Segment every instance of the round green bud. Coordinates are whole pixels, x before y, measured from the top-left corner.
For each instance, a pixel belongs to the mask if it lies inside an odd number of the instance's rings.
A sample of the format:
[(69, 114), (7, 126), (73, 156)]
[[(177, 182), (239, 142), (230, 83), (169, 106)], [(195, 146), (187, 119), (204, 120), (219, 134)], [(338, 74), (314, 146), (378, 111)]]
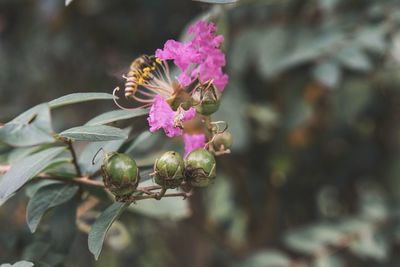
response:
[(212, 85), (205, 87), (207, 85), (202, 85), (204, 86), (197, 87), (193, 93), (192, 97), (195, 105), (196, 111), (201, 114), (206, 116), (210, 115), (214, 113), (219, 109), (220, 103), (220, 92)]
[(189, 184), (195, 187), (204, 187), (208, 186), (211, 181), (216, 178), (216, 163), (214, 155), (207, 150), (203, 148), (199, 148), (189, 153), (185, 160), (185, 175)]
[(174, 151), (169, 151), (164, 153), (160, 158), (156, 160), (154, 167), (154, 179), (157, 184), (166, 188), (176, 188), (182, 183), (183, 179), (184, 163), (182, 158), (180, 154)]
[(215, 150), (219, 151), (220, 150), (226, 150), (231, 148), (233, 141), (232, 135), (230, 132), (224, 131), (226, 132), (219, 133), (214, 136), (213, 140), (212, 144), (213, 143)]
[(128, 155), (119, 153), (113, 153), (107, 154), (104, 158), (102, 167), (103, 175), (103, 180), (106, 187), (117, 197), (122, 198), (131, 195), (136, 189), (138, 185), (140, 177), (138, 168), (135, 160), (131, 159)]

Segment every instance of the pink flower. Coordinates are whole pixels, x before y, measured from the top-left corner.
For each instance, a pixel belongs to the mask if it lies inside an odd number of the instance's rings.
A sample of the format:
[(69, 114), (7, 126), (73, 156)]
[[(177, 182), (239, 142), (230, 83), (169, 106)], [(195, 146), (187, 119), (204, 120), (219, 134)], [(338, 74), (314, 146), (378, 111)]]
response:
[(223, 36), (215, 34), (216, 28), (213, 23), (207, 23), (203, 21), (198, 21), (197, 23), (189, 27), (188, 34), (194, 35), (191, 40), (184, 42), (180, 42), (173, 40), (168, 40), (164, 45), (164, 49), (157, 49), (155, 54), (158, 59), (165, 60), (173, 60), (175, 65), (183, 71), (180, 74), (177, 78), (178, 82), (183, 86), (187, 86), (197, 79), (203, 84), (211, 80), (213, 80), (214, 85), (221, 91), (223, 91), (228, 81), (228, 76), (222, 72), (222, 68), (225, 64), (225, 56), (219, 47), (224, 40)]
[(170, 137), (179, 136), (183, 134), (182, 125), (184, 121), (190, 120), (194, 118), (196, 114), (195, 108), (192, 107), (186, 111), (180, 107), (177, 111), (173, 111), (170, 106), (162, 96), (158, 95), (154, 97), (154, 102), (150, 109), (148, 120), (150, 127), (150, 132), (154, 132), (162, 128), (167, 136)]
[(191, 134), (193, 135), (188, 134), (184, 134), (183, 137), (185, 148), (184, 157), (186, 158), (187, 155), (194, 150), (198, 148), (202, 148), (205, 146), (205, 142), (206, 138), (204, 134)]

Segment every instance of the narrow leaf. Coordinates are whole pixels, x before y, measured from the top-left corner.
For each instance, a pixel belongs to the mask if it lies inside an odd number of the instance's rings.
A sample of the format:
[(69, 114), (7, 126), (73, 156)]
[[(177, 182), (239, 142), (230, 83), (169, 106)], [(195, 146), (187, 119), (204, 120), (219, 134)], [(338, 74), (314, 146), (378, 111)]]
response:
[(88, 125), (100, 125), (109, 123), (121, 120), (124, 120), (133, 118), (148, 114), (149, 110), (147, 109), (137, 109), (135, 110), (116, 110), (105, 113), (102, 114), (92, 119), (85, 124)]
[(142, 144), (149, 144), (149, 140), (153, 135), (152, 133), (148, 131), (144, 131), (135, 138), (131, 144), (126, 150), (125, 153), (130, 153), (135, 152), (136, 148)]
[(130, 204), (125, 203), (115, 202), (104, 211), (97, 219), (93, 225), (89, 233), (88, 240), (88, 244), (90, 252), (94, 255), (96, 260), (97, 260), (100, 254), (106, 234), (108, 230), (112, 224), (122, 213)]
[[(96, 158), (94, 158), (95, 154), (101, 149), (107, 152), (117, 151), (121, 147), (125, 140), (113, 140), (115, 141), (94, 142), (87, 145), (80, 155), (78, 161), (82, 171), (84, 174), (88, 174), (96, 172), (100, 167), (102, 163), (103, 154), (99, 153)], [(123, 130), (126, 134), (130, 134), (131, 127)]]
[(35, 265), (31, 262), (25, 261), (20, 261), (13, 264), (14, 265), (8, 264), (1, 264), (0, 267), (31, 267)]
[(342, 64), (352, 70), (365, 72), (371, 70), (372, 66), (371, 62), (366, 53), (359, 47), (355, 46), (350, 46), (352, 47), (347, 47), (341, 50), (337, 55), (338, 59), (340, 60)]
[(31, 267), (35, 265), (31, 262), (25, 261), (20, 261), (15, 263), (11, 266), (16, 267)]
[(194, 0), (194, 1), (207, 3), (214, 4), (230, 4), (235, 3), (239, 0)]
[(241, 267), (284, 267), (290, 265), (290, 258), (282, 252), (275, 250), (269, 250), (265, 249), (265, 250), (260, 251), (250, 256), (242, 262), (239, 264), (234, 266)]
[(63, 147), (53, 147), (45, 150), (34, 154), (27, 157), (23, 159), (17, 163), (12, 165), (10, 170), (5, 174), (0, 182), (0, 202), (8, 198), (12, 194), (25, 184), (28, 180), (32, 178), (38, 174), (47, 166), (49, 162), (63, 151), (66, 149)]
[(30, 200), (27, 207), (27, 212), (26, 217), (27, 223), (32, 233), (36, 231), (38, 225), (44, 213), (49, 209), (64, 203), (71, 199), (75, 195), (79, 188), (77, 185), (65, 184), (51, 184), (47, 186), (40, 188), (33, 196)]
[(106, 93), (95, 93), (87, 92), (85, 93), (75, 93), (63, 96), (54, 100), (50, 101), (49, 104), (51, 108), (57, 108), (63, 106), (77, 103), (90, 101), (97, 100), (109, 100), (113, 99), (113, 95)]
[[(191, 214), (188, 201), (180, 197), (174, 198), (164, 198), (160, 200), (150, 199), (144, 201), (140, 201), (135, 204), (133, 204), (129, 207), (129, 211), (135, 212), (147, 216), (151, 218), (160, 219), (167, 219), (176, 221), (181, 220), (190, 216)], [(171, 194), (175, 191), (171, 190)]]
[(4, 127), (0, 128), (0, 140), (12, 146), (31, 146), (45, 143), (49, 143), (54, 141), (53, 135), (53, 131), (51, 125), (51, 121), (50, 110), (48, 104), (40, 104), (26, 111), (11, 121), (4, 125)]
[(72, 128), (64, 131), (59, 134), (60, 136), (80, 141), (93, 141), (91, 142), (100, 141), (107, 141), (114, 140), (127, 139), (129, 135), (122, 130), (118, 128), (109, 126), (101, 125), (95, 125), (93, 126), (81, 126)]
[(341, 77), (341, 70), (339, 66), (336, 62), (332, 61), (325, 61), (318, 64), (313, 68), (312, 73), (313, 77), (324, 85), (329, 88), (335, 88), (339, 84)]

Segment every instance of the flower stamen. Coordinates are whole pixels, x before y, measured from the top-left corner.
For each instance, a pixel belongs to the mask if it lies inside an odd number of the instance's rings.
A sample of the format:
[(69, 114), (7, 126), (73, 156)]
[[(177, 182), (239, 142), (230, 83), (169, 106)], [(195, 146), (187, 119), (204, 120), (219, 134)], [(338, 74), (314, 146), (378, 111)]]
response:
[[(125, 96), (136, 100), (143, 103), (149, 103), (153, 101), (154, 95), (159, 94), (166, 98), (170, 98), (174, 94), (174, 90), (172, 82), (169, 76), (169, 69), (167, 63), (154, 56), (143, 55), (133, 61), (130, 67), (128, 74), (122, 77), (126, 79), (125, 88)], [(135, 96), (136, 92), (148, 97), (150, 99)]]

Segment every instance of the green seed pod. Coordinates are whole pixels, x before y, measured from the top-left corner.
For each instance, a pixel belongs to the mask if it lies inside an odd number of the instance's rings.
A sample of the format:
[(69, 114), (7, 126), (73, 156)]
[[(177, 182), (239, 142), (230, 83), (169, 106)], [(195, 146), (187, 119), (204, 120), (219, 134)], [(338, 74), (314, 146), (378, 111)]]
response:
[(215, 87), (212, 83), (208, 85), (204, 85), (197, 87), (194, 91), (192, 96), (194, 104), (195, 104), (196, 111), (201, 114), (207, 116), (212, 114), (218, 110), (220, 105), (220, 93)]
[(224, 131), (226, 132), (219, 133), (215, 135), (212, 142), (215, 150), (218, 151), (230, 149), (232, 145), (233, 141), (232, 135), (230, 132)]
[(118, 198), (123, 198), (128, 196), (132, 194), (136, 189), (138, 185), (140, 177), (138, 168), (136, 162), (127, 155), (119, 153), (109, 153), (111, 154), (106, 154), (103, 160), (102, 170), (103, 172), (103, 180), (106, 187)]
[(188, 182), (191, 186), (198, 187), (204, 187), (208, 186), (211, 181), (216, 178), (216, 164), (215, 157), (210, 152), (203, 148), (198, 148), (190, 153), (185, 160), (185, 176)]
[(176, 188), (182, 183), (183, 179), (184, 163), (182, 158), (180, 154), (174, 151), (169, 151), (164, 153), (160, 158), (156, 160), (154, 167), (154, 179), (157, 184), (166, 188)]

